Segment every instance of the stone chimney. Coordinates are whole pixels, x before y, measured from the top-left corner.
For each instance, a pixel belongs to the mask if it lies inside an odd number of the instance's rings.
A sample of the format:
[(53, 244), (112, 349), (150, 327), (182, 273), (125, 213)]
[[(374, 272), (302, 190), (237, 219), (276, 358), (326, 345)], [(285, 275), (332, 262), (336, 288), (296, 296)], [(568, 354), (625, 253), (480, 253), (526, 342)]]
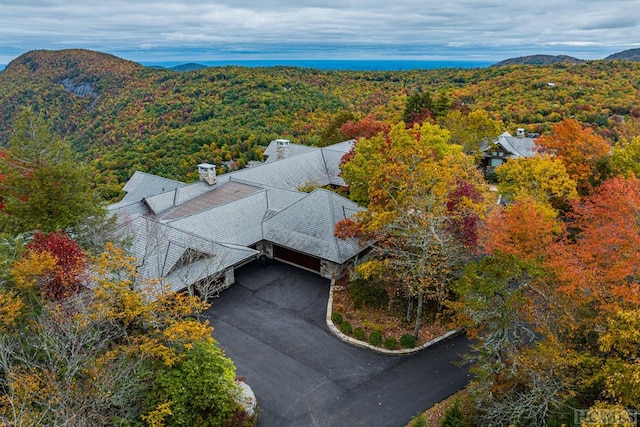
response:
[(289, 145), (290, 141), (285, 139), (277, 139), (276, 142), (277, 150), (277, 154), (276, 158), (277, 160), (281, 160), (287, 158), (289, 155)]
[(517, 135), (516, 133), (517, 138), (524, 138), (525, 136), (525, 129), (523, 128), (518, 128), (517, 131)]
[(201, 181), (205, 181), (208, 185), (212, 185), (216, 184), (216, 172), (215, 165), (210, 164), (206, 163), (201, 164), (197, 165), (200, 179)]

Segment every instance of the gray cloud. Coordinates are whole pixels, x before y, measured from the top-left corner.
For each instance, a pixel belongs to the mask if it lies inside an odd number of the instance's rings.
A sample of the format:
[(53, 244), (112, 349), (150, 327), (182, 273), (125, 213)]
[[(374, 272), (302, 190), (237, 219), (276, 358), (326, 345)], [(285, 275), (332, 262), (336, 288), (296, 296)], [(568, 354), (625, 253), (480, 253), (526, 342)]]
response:
[(119, 0), (3, 0), (0, 4), (0, 63), (5, 63), (14, 57), (31, 49), (89, 48), (113, 53), (136, 61), (230, 59), (269, 57), (292, 58), (365, 58), (480, 59), (497, 60), (509, 57), (536, 53), (569, 54), (585, 58), (600, 58), (617, 51), (640, 46), (640, 0), (613, 0), (606, 2), (591, 0), (511, 0), (452, 0), (439, 2), (420, 0), (399, 0), (392, 2), (377, 0), (193, 0), (160, 1), (148, 0), (127, 1)]

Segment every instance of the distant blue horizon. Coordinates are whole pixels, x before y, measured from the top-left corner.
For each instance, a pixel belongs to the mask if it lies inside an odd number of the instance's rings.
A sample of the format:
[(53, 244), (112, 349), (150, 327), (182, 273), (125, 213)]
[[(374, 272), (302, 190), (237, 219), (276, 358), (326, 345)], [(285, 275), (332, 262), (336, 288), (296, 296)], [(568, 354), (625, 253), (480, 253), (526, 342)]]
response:
[(179, 61), (139, 62), (145, 66), (158, 66), (169, 68), (192, 63), (210, 67), (223, 66), (264, 67), (289, 66), (325, 70), (372, 71), (401, 71), (421, 69), (460, 68), (485, 68), (496, 63), (495, 61), (459, 60), (406, 60), (398, 59), (390, 60), (380, 59), (364, 60), (328, 59), (318, 60), (314, 59), (302, 60), (278, 59), (265, 59), (261, 60), (226, 60), (204, 61)]
[[(226, 60), (204, 61), (150, 61), (140, 62), (141, 65), (150, 67), (157, 66), (168, 68), (193, 63), (210, 67), (223, 66), (265, 67), (288, 66), (324, 70), (371, 71), (396, 71), (421, 70), (447, 68), (461, 68), (465, 69), (476, 68), (485, 68), (496, 63), (495, 61), (459, 60), (403, 60), (399, 59), (389, 60), (380, 59), (364, 60), (347, 60), (343, 59), (331, 60), (326, 59), (320, 60), (311, 59), (307, 60), (274, 59), (269, 60)], [(6, 64), (0, 64), (0, 72), (6, 68)]]

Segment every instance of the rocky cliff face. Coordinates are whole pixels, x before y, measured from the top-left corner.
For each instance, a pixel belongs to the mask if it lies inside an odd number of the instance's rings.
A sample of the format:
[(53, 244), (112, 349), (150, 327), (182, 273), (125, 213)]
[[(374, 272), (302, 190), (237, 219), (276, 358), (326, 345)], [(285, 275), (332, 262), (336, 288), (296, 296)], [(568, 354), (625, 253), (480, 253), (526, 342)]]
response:
[(81, 98), (86, 97), (97, 98), (98, 94), (95, 89), (92, 83), (88, 82), (75, 82), (70, 78), (66, 78), (59, 82), (64, 86), (66, 91), (72, 93)]

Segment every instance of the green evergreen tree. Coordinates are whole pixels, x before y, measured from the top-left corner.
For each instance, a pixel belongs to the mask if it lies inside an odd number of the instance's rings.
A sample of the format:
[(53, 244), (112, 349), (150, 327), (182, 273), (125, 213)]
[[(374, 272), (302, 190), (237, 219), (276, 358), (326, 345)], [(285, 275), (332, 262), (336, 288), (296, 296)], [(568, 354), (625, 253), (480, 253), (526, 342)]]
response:
[(436, 105), (429, 92), (422, 92), (418, 91), (411, 94), (407, 99), (403, 116), (403, 121), (408, 124), (422, 122), (427, 117), (436, 115)]
[(0, 232), (15, 234), (37, 230), (49, 232), (72, 227), (93, 216), (99, 216), (103, 212), (92, 188), (88, 169), (75, 159), (69, 142), (57, 136), (51, 134), (45, 120), (30, 109), (25, 109), (15, 123), (8, 147), (0, 158), (0, 174), (3, 178), (0, 182), (1, 207), (0, 212)]

